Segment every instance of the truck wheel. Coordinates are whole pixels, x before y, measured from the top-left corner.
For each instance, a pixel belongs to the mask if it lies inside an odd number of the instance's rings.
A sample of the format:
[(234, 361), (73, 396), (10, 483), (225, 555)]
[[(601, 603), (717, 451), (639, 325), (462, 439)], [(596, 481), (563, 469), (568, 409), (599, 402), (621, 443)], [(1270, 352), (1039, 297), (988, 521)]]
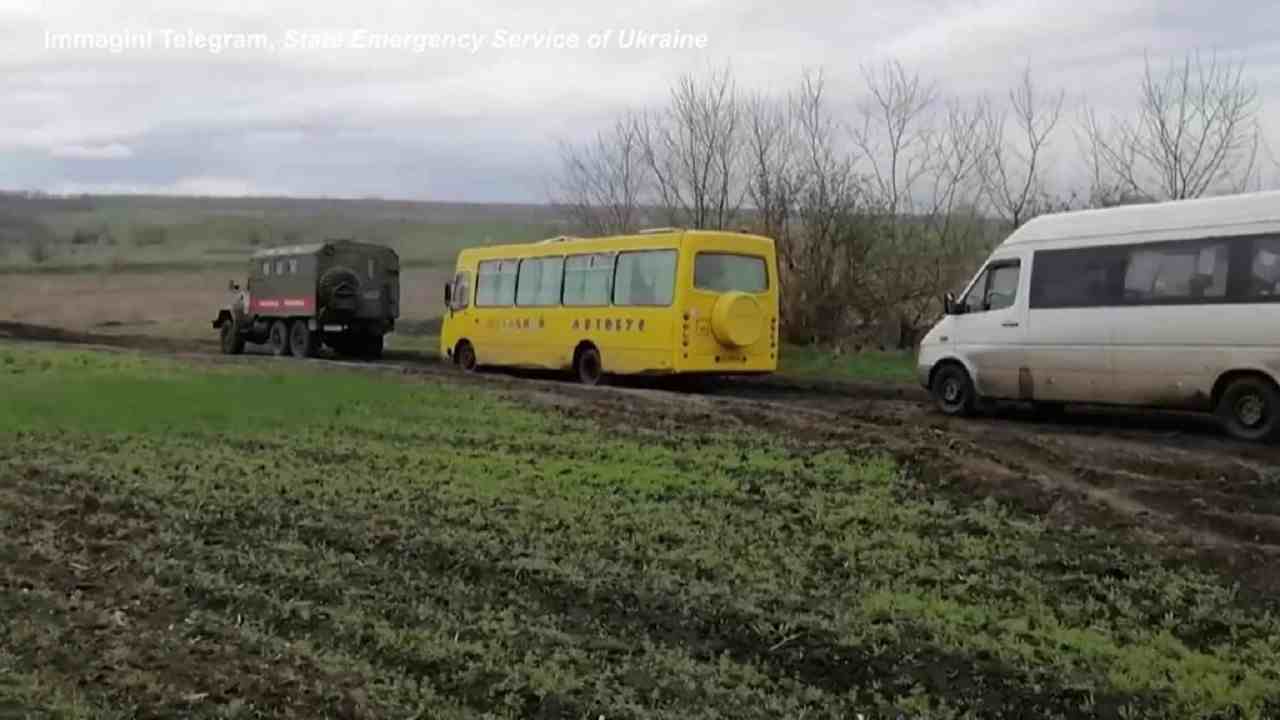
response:
[(1232, 381), (1223, 393), (1218, 405), (1217, 413), (1228, 433), (1237, 438), (1250, 441), (1274, 439), (1280, 434), (1280, 392), (1269, 382), (1259, 377), (1245, 377)]
[(585, 385), (598, 385), (603, 377), (602, 359), (598, 350), (593, 346), (587, 346), (580, 350), (575, 358), (574, 369), (579, 382)]
[(960, 416), (971, 415), (974, 411), (976, 403), (974, 386), (966, 370), (961, 366), (949, 363), (936, 371), (931, 387), (931, 391), (940, 410), (945, 414), (951, 416)]
[(223, 322), (220, 328), (220, 333), (221, 349), (224, 354), (233, 355), (242, 354), (245, 348), (245, 339), (240, 333), (239, 324), (233, 315), (231, 318)]
[(299, 319), (291, 322), (289, 338), (290, 349), (293, 355), (300, 358), (308, 358), (313, 357), (317, 354), (319, 342), (318, 333), (311, 332), (307, 319)]
[(278, 320), (273, 323), (269, 332), (268, 341), (268, 345), (273, 355), (280, 357), (290, 355), (291, 351), (289, 339), (289, 330), (285, 321)]

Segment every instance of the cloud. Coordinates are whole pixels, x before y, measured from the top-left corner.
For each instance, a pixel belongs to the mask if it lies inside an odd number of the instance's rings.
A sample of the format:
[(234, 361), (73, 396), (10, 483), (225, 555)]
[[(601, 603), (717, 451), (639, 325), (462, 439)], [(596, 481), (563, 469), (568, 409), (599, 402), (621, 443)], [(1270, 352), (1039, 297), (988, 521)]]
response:
[(194, 176), (181, 178), (169, 183), (98, 182), (94, 183), (66, 182), (53, 186), (52, 191), (59, 194), (75, 195), (83, 194), (133, 195), (137, 194), (206, 197), (281, 197), (295, 194), (283, 189), (269, 190), (246, 178), (226, 177)]
[(50, 151), (50, 155), (55, 158), (98, 160), (110, 160), (127, 159), (133, 157), (133, 152), (130, 147), (119, 143), (112, 143), (103, 145), (66, 145), (55, 147)]
[[(1227, 14), (1194, 0), (898, 0), (791, 0), (665, 0), (616, 6), (592, 0), (564, 0), (550, 7), (492, 0), (429, 9), (412, 0), (353, 3), (335, 0), (211, 3), (176, 0), (155, 8), (127, 0), (21, 0), (0, 8), (0, 187), (131, 187), (183, 192), (288, 189), (298, 193), (452, 199), (543, 201), (557, 138), (586, 139), (623, 109), (656, 106), (679, 74), (729, 62), (744, 91), (787, 92), (805, 67), (825, 67), (833, 104), (851, 108), (862, 92), (862, 66), (895, 57), (946, 91), (1001, 98), (1028, 61), (1045, 90), (1063, 89), (1073, 101), (1086, 96), (1106, 114), (1128, 112), (1146, 51), (1158, 62), (1198, 46), (1249, 59), (1267, 107), (1280, 101), (1280, 49), (1267, 30), (1280, 24), (1280, 4), (1242, 0)], [(224, 43), (220, 52), (164, 47), (164, 32), (263, 34), (278, 43), (291, 31), (458, 33), (617, 33), (629, 27), (655, 32), (707, 33), (708, 50), (538, 49), (428, 50), (238, 50)], [(45, 33), (151, 33), (151, 46), (123, 50), (49, 49)], [(1069, 155), (1074, 143), (1065, 128), (1056, 151)]]

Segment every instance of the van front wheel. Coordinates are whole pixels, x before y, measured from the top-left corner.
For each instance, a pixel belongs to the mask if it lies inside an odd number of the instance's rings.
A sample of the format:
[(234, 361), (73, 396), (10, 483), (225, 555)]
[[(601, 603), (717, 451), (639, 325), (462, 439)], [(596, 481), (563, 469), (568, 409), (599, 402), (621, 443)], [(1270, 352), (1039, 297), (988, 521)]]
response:
[(931, 385), (931, 392), (940, 410), (948, 416), (963, 416), (973, 414), (976, 402), (974, 386), (966, 370), (961, 366), (954, 364), (947, 364), (937, 370)]
[(1250, 441), (1273, 439), (1280, 435), (1280, 392), (1269, 382), (1259, 377), (1244, 377), (1231, 382), (1221, 396), (1217, 411), (1228, 433), (1237, 438)]

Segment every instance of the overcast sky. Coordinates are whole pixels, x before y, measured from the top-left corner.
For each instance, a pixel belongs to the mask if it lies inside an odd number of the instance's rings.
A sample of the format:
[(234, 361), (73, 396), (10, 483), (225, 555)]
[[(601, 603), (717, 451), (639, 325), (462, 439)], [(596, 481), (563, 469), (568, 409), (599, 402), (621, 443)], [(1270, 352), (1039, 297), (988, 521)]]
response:
[[(1258, 0), (1071, 0), (828, 0), (650, 0), (636, 4), (573, 0), (538, 8), (525, 3), (473, 0), (463, 9), (431, 0), (224, 0), (175, 0), (156, 10), (153, 2), (0, 0), (0, 188), (76, 192), (144, 192), (371, 196), (458, 201), (543, 202), (555, 163), (555, 142), (587, 138), (620, 109), (658, 105), (678, 75), (730, 62), (741, 87), (787, 88), (805, 67), (824, 66), (834, 94), (853, 102), (859, 91), (860, 66), (893, 57), (954, 93), (1001, 95), (1028, 62), (1042, 87), (1062, 89), (1109, 112), (1125, 112), (1147, 52), (1158, 62), (1198, 47), (1245, 60), (1263, 98), (1264, 121), (1272, 137), (1280, 137), (1280, 123), (1269, 122), (1280, 103), (1280, 4)], [(398, 34), (481, 35), (482, 47), (360, 49), (351, 45)], [(574, 35), (581, 46), (609, 31), (604, 48), (495, 48), (503, 34)], [(704, 49), (622, 48), (619, 42), (630, 31), (704, 35)], [(181, 49), (178, 42), (220, 33), (249, 42), (265, 36), (269, 48)], [(58, 47), (62, 34), (91, 34), (96, 42), (116, 42), (127, 33), (135, 48)], [(1058, 135), (1055, 152), (1069, 155), (1075, 146), (1069, 131)]]

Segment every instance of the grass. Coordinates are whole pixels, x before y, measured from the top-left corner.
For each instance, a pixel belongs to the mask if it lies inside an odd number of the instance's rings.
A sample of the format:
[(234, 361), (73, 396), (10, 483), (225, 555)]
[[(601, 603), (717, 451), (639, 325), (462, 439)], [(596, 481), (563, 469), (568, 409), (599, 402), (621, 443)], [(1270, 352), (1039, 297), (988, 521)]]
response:
[(277, 363), (189, 364), (130, 355), (0, 346), (0, 674), (0, 713), (62, 717), (509, 717), (706, 718), (850, 717), (1271, 717), (1280, 711), (1280, 623), (1271, 609), (1249, 605), (1218, 577), (1163, 563), (1096, 530), (1059, 531), (995, 502), (952, 496), (880, 454), (746, 429), (730, 433), (672, 425), (669, 417), (637, 407), (624, 427), (578, 412), (539, 411), (478, 388), (340, 370), (305, 370)]
[(909, 350), (901, 351), (866, 351), (850, 353), (837, 353), (814, 346), (789, 344), (782, 347), (779, 372), (794, 377), (905, 383), (914, 383), (916, 379), (915, 353)]

